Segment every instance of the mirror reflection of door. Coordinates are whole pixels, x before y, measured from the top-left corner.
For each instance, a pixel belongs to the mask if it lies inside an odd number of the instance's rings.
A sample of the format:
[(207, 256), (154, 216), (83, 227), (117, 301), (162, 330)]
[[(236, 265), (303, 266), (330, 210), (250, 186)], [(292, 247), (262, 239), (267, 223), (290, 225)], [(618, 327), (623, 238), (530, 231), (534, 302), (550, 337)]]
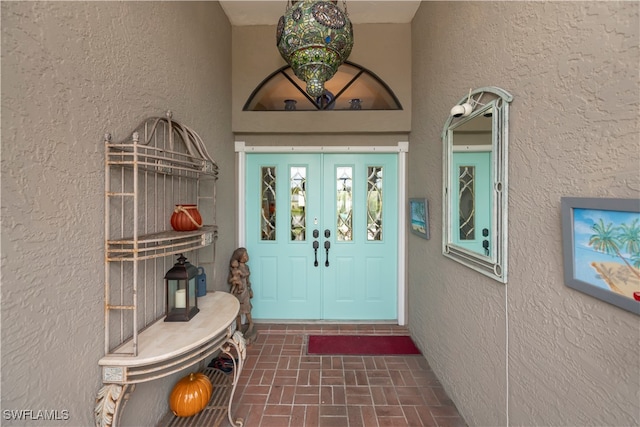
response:
[(456, 217), (452, 223), (451, 227), (457, 227), (452, 234), (454, 244), (485, 256), (490, 256), (492, 248), (490, 239), (491, 233), (491, 221), (492, 197), (490, 171), (491, 161), (491, 152), (453, 152), (453, 169), (457, 175), (458, 182), (453, 187), (453, 212)]
[(254, 319), (333, 320), (397, 320), (398, 262), (398, 155), (394, 153), (368, 154), (322, 154), (310, 153), (290, 154), (256, 153), (247, 155), (246, 172), (246, 245), (250, 258), (252, 288), (254, 292), (252, 314)]
[(492, 143), (491, 118), (479, 115), (456, 128), (453, 132), (452, 177), (452, 208), (451, 234), (452, 242), (460, 247), (483, 256), (491, 257), (493, 249), (492, 226), (493, 199), (491, 166), (492, 158), (491, 154)]

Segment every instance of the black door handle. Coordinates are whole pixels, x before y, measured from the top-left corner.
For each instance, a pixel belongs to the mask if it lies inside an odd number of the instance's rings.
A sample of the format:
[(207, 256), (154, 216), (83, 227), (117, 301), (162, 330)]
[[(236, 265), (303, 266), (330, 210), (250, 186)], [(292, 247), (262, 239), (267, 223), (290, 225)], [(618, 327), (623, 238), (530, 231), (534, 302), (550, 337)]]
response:
[[(487, 256), (491, 255), (490, 254), (489, 246), (490, 244), (488, 239), (484, 239), (482, 244), (485, 251), (485, 255)], [(484, 228), (482, 231), (482, 233), (483, 237), (487, 237), (489, 236), (489, 232), (488, 228)]]
[(316, 239), (314, 242), (313, 240), (314, 258), (314, 266), (317, 267), (318, 267), (319, 264), (317, 258), (317, 251), (319, 247), (319, 243)]
[(328, 267), (329, 265), (329, 253), (330, 245), (331, 247), (330, 241), (326, 240), (324, 243), (324, 247), (326, 251), (326, 256), (325, 267)]

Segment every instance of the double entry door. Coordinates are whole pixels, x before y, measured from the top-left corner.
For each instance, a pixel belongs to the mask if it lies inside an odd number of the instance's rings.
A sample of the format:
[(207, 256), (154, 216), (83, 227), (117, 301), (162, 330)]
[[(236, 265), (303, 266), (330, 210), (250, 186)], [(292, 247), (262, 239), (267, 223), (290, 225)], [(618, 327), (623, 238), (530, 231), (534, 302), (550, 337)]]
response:
[(246, 154), (246, 245), (250, 258), (251, 280), (253, 292), (252, 316), (256, 319), (333, 320), (397, 320), (398, 264), (398, 177), (397, 154)]

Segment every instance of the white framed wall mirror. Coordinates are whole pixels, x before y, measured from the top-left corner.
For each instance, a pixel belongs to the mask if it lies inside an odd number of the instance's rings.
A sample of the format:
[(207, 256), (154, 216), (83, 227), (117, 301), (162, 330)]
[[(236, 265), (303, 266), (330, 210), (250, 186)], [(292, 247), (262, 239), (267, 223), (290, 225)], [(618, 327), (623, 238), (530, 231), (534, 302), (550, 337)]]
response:
[(483, 87), (469, 92), (452, 108), (442, 133), (444, 159), (443, 166), (443, 255), (502, 283), (507, 283), (507, 230), (508, 194), (508, 136), (509, 106), (513, 96), (498, 87)]

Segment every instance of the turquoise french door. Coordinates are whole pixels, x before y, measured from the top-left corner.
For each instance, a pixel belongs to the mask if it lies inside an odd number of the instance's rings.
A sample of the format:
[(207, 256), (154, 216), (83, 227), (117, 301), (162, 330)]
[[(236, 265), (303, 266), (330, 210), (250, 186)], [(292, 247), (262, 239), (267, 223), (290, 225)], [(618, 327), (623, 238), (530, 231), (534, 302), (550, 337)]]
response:
[(253, 292), (252, 315), (256, 319), (332, 320), (397, 320), (398, 262), (397, 258), (398, 238), (397, 154), (246, 154), (246, 245), (250, 258), (251, 280)]
[(474, 252), (490, 257), (493, 249), (490, 245), (491, 240), (492, 208), (491, 152), (453, 152), (453, 159), (454, 176), (458, 176), (458, 182), (453, 182), (452, 203), (452, 212), (457, 213), (452, 224), (453, 243)]

